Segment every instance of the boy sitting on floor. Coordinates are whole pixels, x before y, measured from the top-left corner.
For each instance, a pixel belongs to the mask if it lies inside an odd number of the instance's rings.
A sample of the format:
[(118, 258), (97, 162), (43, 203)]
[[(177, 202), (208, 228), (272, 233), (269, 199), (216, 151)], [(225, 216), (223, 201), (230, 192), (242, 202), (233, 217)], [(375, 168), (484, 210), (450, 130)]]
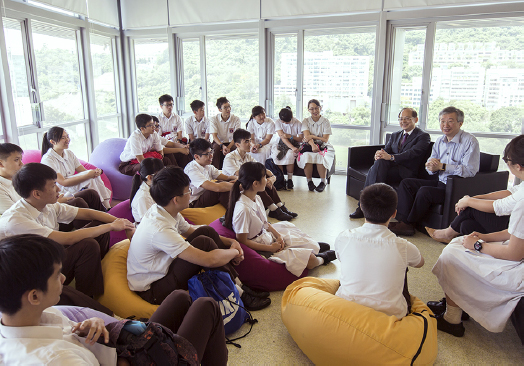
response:
[(118, 169), (123, 174), (134, 176), (140, 168), (140, 163), (144, 158), (149, 157), (157, 158), (162, 160), (165, 166), (173, 165), (171, 159), (164, 157), (163, 147), (158, 134), (155, 133), (155, 124), (151, 116), (147, 114), (138, 114), (135, 119), (135, 121), (137, 128), (130, 136), (127, 141), (123, 151), (120, 156), (121, 162)]
[(424, 260), (416, 246), (404, 239), (398, 237), (388, 229), (388, 222), (396, 216), (397, 198), (396, 190), (384, 183), (376, 183), (365, 188), (360, 194), (360, 206), (365, 216), (365, 224), (357, 229), (343, 231), (337, 238), (335, 244), (335, 252), (341, 263), (340, 287), (335, 295), (401, 319), (410, 312), (410, 297), (407, 287), (407, 266), (418, 268), (424, 266)]
[[(212, 165), (213, 153), (210, 142), (200, 138), (190, 142), (190, 152), (194, 160), (185, 167), (184, 171), (189, 177), (191, 182), (190, 186), (191, 192), (189, 207), (196, 208), (208, 207), (220, 203), (227, 209), (229, 202), (229, 193), (233, 185), (237, 178), (236, 176), (228, 176), (224, 174)], [(218, 179), (218, 183), (213, 181)]]
[[(224, 174), (231, 176), (237, 176), (241, 165), (247, 162), (257, 162), (249, 153), (251, 141), (251, 134), (249, 131), (242, 129), (237, 129), (232, 136), (235, 143), (236, 149), (225, 156), (222, 170)], [(276, 219), (280, 221), (288, 221), (298, 216), (299, 215), (288, 210), (281, 201), (281, 200), (273, 184), (275, 182), (276, 178), (270, 170), (266, 170), (267, 182), (265, 191), (258, 193), (262, 200), (265, 210), (269, 209), (270, 211), (268, 216)]]

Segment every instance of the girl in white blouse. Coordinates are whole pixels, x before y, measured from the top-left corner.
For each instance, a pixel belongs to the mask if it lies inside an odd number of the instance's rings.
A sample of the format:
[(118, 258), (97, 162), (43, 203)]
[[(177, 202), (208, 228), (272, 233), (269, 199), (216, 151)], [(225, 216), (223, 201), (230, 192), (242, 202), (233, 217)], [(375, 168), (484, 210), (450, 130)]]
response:
[(130, 205), (135, 222), (140, 223), (144, 215), (155, 202), (150, 194), (150, 188), (155, 174), (164, 168), (164, 164), (160, 159), (150, 158), (145, 158), (140, 164), (140, 169), (137, 174), (133, 177), (132, 187), (130, 197)]
[(294, 117), (290, 107), (286, 106), (286, 108), (281, 109), (279, 113), (279, 118), (275, 123), (275, 131), (278, 135), (280, 139), (278, 143), (273, 144), (271, 157), (276, 165), (283, 171), (285, 165), (287, 174), (286, 189), (293, 189), (294, 185), (292, 180), (294, 169), (294, 163), (299, 151), (299, 145), (303, 138), (302, 129), (302, 125), (300, 121)]
[(65, 196), (72, 196), (85, 189), (92, 189), (97, 192), (103, 205), (107, 209), (111, 208), (110, 204), (111, 192), (104, 184), (101, 178), (102, 170), (98, 169), (88, 170), (84, 168), (72, 151), (67, 148), (69, 148), (70, 138), (66, 131), (60, 127), (52, 127), (49, 131), (44, 134), (42, 145), (42, 156), (41, 163), (47, 165), (55, 170), (57, 174), (57, 184)]
[(252, 113), (247, 125), (247, 129), (251, 134), (252, 143), (251, 147), (250, 154), (255, 160), (263, 164), (270, 157), (271, 151), (271, 140), (275, 130), (275, 124), (271, 118), (266, 117), (265, 109), (261, 106), (257, 106), (252, 109)]
[[(313, 99), (308, 102), (308, 109), (311, 115), (310, 117), (304, 119), (302, 123), (302, 131), (304, 135), (303, 141), (311, 145), (312, 152), (307, 152), (300, 154), (297, 160), (297, 165), (304, 170), (308, 183), (308, 187), (310, 191), (314, 191), (321, 192), (325, 189), (327, 172), (332, 167), (335, 155), (335, 151), (333, 147), (329, 142), (329, 138), (332, 133), (330, 124), (327, 118), (321, 116), (321, 106), (319, 100)], [(313, 164), (316, 164), (318, 173), (321, 179), (321, 183), (316, 187), (312, 180), (313, 168)], [(324, 145), (324, 149), (320, 151), (319, 146), (320, 142)]]
[[(319, 243), (290, 223), (285, 221), (272, 224), (268, 223), (265, 209), (261, 200), (257, 193), (265, 190), (266, 184), (266, 168), (259, 162), (246, 162), (240, 167), (238, 179), (231, 190), (229, 206), (224, 225), (235, 232), (237, 240), (260, 254), (277, 263), (285, 264), (287, 270), (296, 276), (300, 276), (306, 268), (310, 269), (320, 265), (329, 263), (336, 258), (335, 252), (329, 249), (329, 244)], [(240, 186), (244, 189), (241, 193)]]

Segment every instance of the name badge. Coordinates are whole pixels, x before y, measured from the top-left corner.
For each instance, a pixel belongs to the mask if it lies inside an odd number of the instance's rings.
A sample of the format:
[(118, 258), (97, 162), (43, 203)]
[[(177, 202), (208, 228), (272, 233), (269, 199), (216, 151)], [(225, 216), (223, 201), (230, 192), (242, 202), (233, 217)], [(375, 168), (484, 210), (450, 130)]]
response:
[(230, 128), (229, 131), (229, 133), (234, 133), (234, 129), (232, 128)]
[(202, 135), (205, 135), (206, 131), (204, 130), (202, 130)]

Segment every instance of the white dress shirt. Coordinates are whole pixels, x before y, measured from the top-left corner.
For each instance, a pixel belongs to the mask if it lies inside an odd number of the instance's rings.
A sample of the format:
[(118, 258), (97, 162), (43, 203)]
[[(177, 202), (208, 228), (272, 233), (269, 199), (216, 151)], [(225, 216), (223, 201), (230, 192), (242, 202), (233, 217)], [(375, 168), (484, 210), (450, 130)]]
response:
[(224, 159), (222, 171), (224, 175), (233, 176), (240, 169), (241, 165), (247, 162), (257, 162), (249, 153), (245, 153), (243, 159), (240, 154), (239, 149), (235, 149), (235, 150), (227, 154)]
[(70, 205), (59, 203), (45, 205), (47, 206), (40, 212), (23, 198), (18, 201), (0, 217), (0, 239), (14, 235), (25, 234), (36, 234), (47, 237), (54, 231), (59, 231), (59, 223), (63, 223), (67, 224), (73, 221), (76, 217), (79, 209)]
[(209, 119), (205, 116), (199, 121), (196, 120), (195, 116), (191, 116), (185, 120), (185, 127), (187, 135), (193, 134), (195, 138), (205, 138), (205, 134), (209, 132), (209, 125), (210, 127)]
[(189, 230), (193, 226), (186, 222), (179, 212), (175, 219), (161, 206), (154, 204), (146, 213), (132, 238), (127, 260), (127, 277), (130, 289), (134, 291), (147, 291), (152, 283), (162, 278), (167, 274), (169, 267), (174, 259), (191, 245), (181, 235)]
[(21, 198), (15, 190), (12, 184), (12, 181), (1, 176), (0, 177), (0, 216)]
[(241, 123), (239, 117), (231, 114), (227, 121), (223, 121), (220, 113), (210, 119), (209, 134), (217, 133), (218, 137), (222, 143), (229, 142), (233, 141), (233, 134), (237, 129), (241, 128)]
[(188, 163), (184, 169), (185, 174), (187, 174), (190, 179), (190, 186), (192, 193), (191, 192), (190, 203), (196, 200), (204, 193), (205, 189), (201, 187), (203, 183), (207, 181), (211, 181), (217, 179), (221, 172), (217, 168), (212, 165), (203, 166), (199, 164), (194, 160)]
[(182, 120), (180, 116), (179, 116), (173, 112), (169, 118), (165, 116), (163, 112), (158, 115), (160, 129), (159, 134), (171, 140), (177, 139), (177, 133), (180, 132), (184, 133), (184, 125)]
[(140, 129), (136, 129), (130, 136), (127, 141), (123, 151), (120, 156), (120, 160), (123, 162), (128, 162), (134, 159), (139, 155), (143, 155), (147, 152), (153, 151), (157, 151), (159, 152), (163, 150), (163, 148), (158, 134), (154, 133), (145, 138)]

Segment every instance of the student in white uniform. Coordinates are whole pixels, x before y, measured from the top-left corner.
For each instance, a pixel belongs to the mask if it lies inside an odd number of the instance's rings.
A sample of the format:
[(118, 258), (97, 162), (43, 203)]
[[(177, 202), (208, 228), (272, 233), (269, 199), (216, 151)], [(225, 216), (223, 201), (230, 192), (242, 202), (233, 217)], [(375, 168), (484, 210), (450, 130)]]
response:
[(159, 97), (159, 103), (162, 110), (158, 117), (160, 124), (160, 135), (166, 138), (171, 141), (176, 142), (182, 139), (184, 130), (183, 122), (180, 116), (173, 112), (174, 104), (174, 98), (170, 95), (166, 94)]
[[(297, 160), (297, 165), (304, 170), (308, 183), (308, 187), (310, 191), (323, 192), (326, 186), (326, 179), (327, 173), (332, 166), (335, 155), (335, 151), (333, 147), (329, 142), (329, 138), (332, 133), (330, 124), (327, 118), (322, 116), (320, 103), (317, 99), (313, 99), (308, 102), (308, 109), (311, 115), (310, 117), (304, 119), (302, 123), (302, 131), (304, 135), (303, 141), (311, 145), (312, 152), (307, 152), (300, 154)], [(313, 168), (313, 164), (316, 164), (321, 181), (317, 187), (312, 180)], [(323, 144), (324, 148), (321, 152), (319, 148), (319, 144)]]
[(141, 163), (140, 171), (133, 178), (132, 187), (130, 197), (130, 205), (133, 217), (136, 223), (140, 223), (142, 218), (152, 205), (155, 203), (150, 194), (150, 188), (154, 175), (164, 168), (162, 161), (152, 158), (146, 158)]
[[(459, 337), (463, 336), (465, 331), (462, 321), (464, 311), (490, 332), (502, 332), (509, 318), (522, 297), (524, 297), (524, 199), (519, 199), (511, 212), (508, 229), (502, 231), (486, 234), (476, 232), (453, 239), (444, 249), (432, 270), (445, 293), (445, 298), (439, 301), (428, 302), (428, 306), (437, 316), (437, 329)], [(524, 181), (524, 140), (522, 135), (513, 139), (505, 149), (503, 158), (507, 163), (509, 170), (518, 178)]]
[(293, 189), (294, 185), (292, 180), (294, 169), (294, 163), (297, 157), (299, 151), (300, 143), (303, 139), (302, 124), (298, 119), (294, 118), (290, 107), (286, 106), (286, 108), (281, 109), (279, 113), (279, 118), (275, 123), (275, 131), (280, 139), (277, 144), (273, 144), (271, 156), (275, 164), (284, 172), (284, 167), (286, 168), (285, 173), (287, 172), (286, 189)]
[(275, 125), (273, 120), (266, 116), (265, 110), (262, 106), (257, 106), (252, 109), (252, 113), (247, 125), (247, 129), (251, 134), (251, 148), (250, 153), (253, 158), (260, 163), (265, 164), (266, 160), (270, 157), (272, 144), (271, 143), (272, 138), (275, 131)]
[(231, 105), (226, 97), (219, 97), (217, 101), (216, 105), (220, 113), (211, 118), (210, 121), (209, 133), (213, 136), (213, 142), (212, 146), (214, 153), (212, 163), (217, 169), (221, 169), (225, 156), (231, 151), (235, 149), (234, 141), (232, 137), (234, 132), (241, 127), (240, 120), (241, 119), (231, 113)]
[[(266, 168), (259, 162), (246, 162), (240, 167), (238, 179), (231, 190), (229, 208), (226, 214), (224, 226), (233, 230), (236, 234), (237, 240), (271, 260), (277, 263), (285, 264), (287, 270), (296, 276), (300, 276), (306, 268), (311, 269), (323, 264), (325, 265), (336, 259), (335, 252), (329, 249), (329, 245), (324, 243), (320, 244), (289, 222), (279, 222), (273, 225), (268, 223), (266, 213), (261, 199), (257, 193), (265, 190), (266, 184)], [(241, 185), (244, 191), (239, 190)]]
[(190, 105), (194, 115), (189, 117), (185, 122), (185, 129), (190, 141), (192, 141), (197, 138), (202, 138), (209, 141), (210, 132), (209, 134), (209, 121), (205, 114), (205, 103), (199, 100), (194, 100)]
[(111, 192), (104, 184), (101, 178), (102, 170), (98, 168), (91, 170), (84, 168), (75, 155), (69, 148), (70, 138), (66, 130), (60, 127), (56, 126), (50, 129), (44, 134), (42, 144), (42, 156), (41, 163), (53, 168), (57, 173), (57, 184), (63, 194), (71, 197), (85, 189), (93, 189), (98, 193), (100, 200), (106, 209), (110, 209)]
[(21, 198), (15, 190), (12, 184), (12, 178), (23, 166), (22, 158), (23, 150), (17, 145), (9, 143), (2, 143), (0, 146), (0, 216)]
[(161, 143), (163, 147), (164, 159), (168, 160), (172, 163), (170, 165), (178, 166), (184, 168), (192, 159), (189, 153), (189, 145), (184, 142), (188, 141), (184, 137), (182, 142), (174, 142), (162, 136), (160, 133), (161, 132), (159, 119), (153, 115), (152, 118), (155, 124), (155, 132), (158, 136)]

